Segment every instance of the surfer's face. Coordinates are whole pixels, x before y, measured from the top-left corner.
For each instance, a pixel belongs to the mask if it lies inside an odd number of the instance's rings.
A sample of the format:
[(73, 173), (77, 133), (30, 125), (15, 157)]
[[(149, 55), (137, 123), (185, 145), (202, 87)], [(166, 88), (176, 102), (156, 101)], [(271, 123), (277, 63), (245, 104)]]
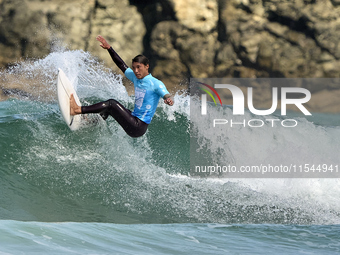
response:
[(148, 68), (149, 70), (149, 65), (145, 65), (141, 63), (135, 62), (133, 62), (132, 65), (132, 69), (137, 78), (140, 79), (144, 78), (145, 76), (149, 74)]

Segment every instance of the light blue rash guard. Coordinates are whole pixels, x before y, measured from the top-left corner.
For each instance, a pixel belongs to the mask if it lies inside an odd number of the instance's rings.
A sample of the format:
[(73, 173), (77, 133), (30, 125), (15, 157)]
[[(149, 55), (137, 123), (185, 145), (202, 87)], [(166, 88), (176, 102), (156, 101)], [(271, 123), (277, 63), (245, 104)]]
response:
[(169, 93), (162, 81), (155, 78), (150, 74), (141, 79), (138, 79), (131, 68), (127, 68), (124, 73), (129, 80), (133, 82), (135, 91), (135, 103), (134, 110), (131, 114), (144, 122), (148, 124), (150, 123), (155, 112), (160, 98), (162, 98)]

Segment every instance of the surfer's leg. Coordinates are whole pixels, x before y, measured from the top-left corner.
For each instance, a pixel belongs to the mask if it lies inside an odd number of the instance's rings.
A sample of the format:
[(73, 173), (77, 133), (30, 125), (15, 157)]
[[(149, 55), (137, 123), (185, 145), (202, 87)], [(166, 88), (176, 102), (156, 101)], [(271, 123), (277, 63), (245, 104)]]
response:
[(81, 106), (81, 114), (93, 113), (97, 113), (101, 115), (104, 120), (106, 120), (109, 115), (109, 105), (108, 101), (103, 102), (98, 103), (88, 106)]
[(88, 113), (97, 113), (101, 114), (104, 119), (109, 115), (113, 117), (122, 127), (129, 136), (134, 137), (139, 137), (143, 135), (147, 130), (148, 124), (147, 124), (131, 114), (131, 111), (127, 109), (122, 105), (114, 99), (112, 99), (102, 102), (92, 105), (88, 106), (81, 106), (81, 113), (85, 114)]

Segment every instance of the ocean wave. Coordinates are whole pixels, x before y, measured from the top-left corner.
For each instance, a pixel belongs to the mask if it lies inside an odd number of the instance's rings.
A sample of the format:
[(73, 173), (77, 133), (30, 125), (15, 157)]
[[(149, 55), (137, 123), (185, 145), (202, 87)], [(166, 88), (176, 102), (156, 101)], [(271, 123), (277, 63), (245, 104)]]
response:
[[(133, 107), (133, 97), (129, 96), (123, 84), (121, 75), (114, 74), (86, 52), (80, 51), (51, 52), (46, 58), (12, 67), (3, 74), (13, 83), (18, 82), (34, 96), (0, 102), (1, 167), (0, 218), (5, 219), (47, 221), (86, 221), (124, 223), (174, 223), (181, 222), (257, 223), (302, 224), (339, 224), (339, 179), (253, 179), (197, 178), (190, 176), (190, 128), (195, 124), (190, 116), (190, 97), (184, 93), (175, 95), (176, 106), (168, 107), (160, 103), (154, 118), (145, 136), (137, 139), (128, 137), (117, 123), (111, 118), (104, 122), (72, 133), (61, 118), (56, 99), (56, 79), (58, 67), (63, 69), (73, 83), (84, 105), (114, 97), (128, 107)], [(308, 159), (332, 157), (337, 149), (339, 129), (335, 127), (322, 127), (301, 119), (299, 124), (304, 125), (305, 133), (296, 133), (287, 130), (267, 128), (259, 131), (248, 129), (222, 132), (226, 143), (219, 147), (213, 132), (206, 126), (201, 126), (194, 143), (207, 148), (204, 152), (209, 159), (224, 150), (226, 163), (240, 163), (246, 160), (245, 155), (272, 161), (285, 159), (306, 157)], [(257, 144), (262, 144), (266, 150), (259, 151)], [(306, 148), (300, 148), (298, 144), (305, 144)], [(305, 143), (307, 138), (313, 138), (309, 143)]]

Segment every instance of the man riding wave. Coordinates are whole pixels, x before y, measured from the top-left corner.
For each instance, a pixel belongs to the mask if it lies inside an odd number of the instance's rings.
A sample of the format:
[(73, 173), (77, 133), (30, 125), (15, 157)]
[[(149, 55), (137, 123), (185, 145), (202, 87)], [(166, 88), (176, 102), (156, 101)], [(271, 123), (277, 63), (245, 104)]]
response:
[(126, 108), (116, 100), (112, 99), (89, 106), (78, 106), (75, 101), (72, 94), (70, 98), (70, 111), (71, 115), (94, 113), (99, 113), (105, 121), (110, 114), (122, 127), (129, 136), (134, 137), (139, 137), (145, 134), (155, 112), (160, 98), (163, 98), (165, 104), (172, 106), (174, 102), (170, 94), (163, 83), (163, 82), (153, 77), (149, 72), (149, 62), (148, 58), (142, 55), (138, 55), (132, 59), (132, 69), (128, 67), (120, 57), (100, 34), (96, 39), (101, 43), (100, 45), (103, 49), (107, 49), (111, 57), (115, 63), (122, 71), (129, 80), (133, 82), (135, 90), (135, 102), (134, 109), (132, 112)]

